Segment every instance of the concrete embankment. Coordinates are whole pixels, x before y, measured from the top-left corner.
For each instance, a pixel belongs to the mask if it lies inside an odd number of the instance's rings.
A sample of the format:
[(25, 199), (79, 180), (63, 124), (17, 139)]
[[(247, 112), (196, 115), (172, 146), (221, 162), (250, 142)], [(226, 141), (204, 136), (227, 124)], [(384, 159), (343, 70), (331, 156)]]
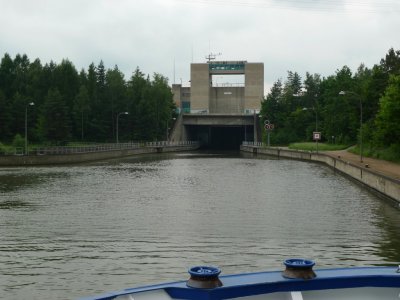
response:
[(197, 150), (198, 145), (182, 145), (180, 146), (149, 146), (131, 149), (111, 150), (94, 152), (69, 154), (49, 155), (18, 155), (0, 156), (0, 166), (18, 166), (41, 165), (67, 164), (71, 164), (110, 159), (124, 157), (141, 154), (153, 153), (172, 152)]
[(258, 146), (242, 145), (241, 147), (241, 151), (273, 156), (292, 159), (316, 162), (325, 164), (332, 168), (364, 185), (368, 188), (396, 202), (400, 205), (400, 180), (389, 177), (371, 170), (365, 167), (357, 166), (347, 161), (343, 160), (339, 157), (335, 157), (322, 153), (318, 153), (306, 151), (293, 150), (278, 148), (270, 148)]

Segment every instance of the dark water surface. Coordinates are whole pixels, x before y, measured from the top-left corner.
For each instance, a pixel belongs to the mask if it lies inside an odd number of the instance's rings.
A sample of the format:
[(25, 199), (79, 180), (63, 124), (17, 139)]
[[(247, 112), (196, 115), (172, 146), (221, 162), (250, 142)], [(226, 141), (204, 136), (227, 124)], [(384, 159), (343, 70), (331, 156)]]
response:
[(303, 257), (315, 259), (319, 267), (379, 265), (397, 264), (400, 259), (400, 211), (325, 166), (298, 161), (257, 158), (235, 154), (180, 153), (176, 154), (143, 156), (84, 165), (24, 168), (0, 168), (0, 299), (70, 299), (140, 285), (188, 278), (185, 269), (196, 264), (211, 264), (220, 266), (225, 274), (282, 268), (281, 261), (290, 257)]

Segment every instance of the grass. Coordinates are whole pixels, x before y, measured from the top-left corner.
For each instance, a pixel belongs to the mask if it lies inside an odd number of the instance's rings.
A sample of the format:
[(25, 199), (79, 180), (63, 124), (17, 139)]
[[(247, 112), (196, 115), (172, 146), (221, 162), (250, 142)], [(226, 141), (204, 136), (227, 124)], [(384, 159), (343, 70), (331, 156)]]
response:
[[(364, 145), (363, 150), (363, 155), (364, 157), (368, 157), (380, 159), (397, 163), (400, 163), (400, 146), (398, 145), (393, 145), (389, 147), (383, 148), (373, 148), (368, 145)], [(357, 145), (356, 147), (349, 149), (349, 152), (359, 155), (360, 151), (360, 149)]]
[[(317, 150), (315, 142), (305, 142), (301, 143), (294, 143), (290, 144), (288, 148), (290, 149), (299, 150), (311, 151), (315, 151)], [(318, 143), (318, 151), (328, 151), (341, 150), (345, 149), (349, 147), (349, 145), (337, 144)]]
[[(368, 157), (380, 159), (397, 163), (400, 163), (400, 145), (393, 145), (389, 147), (383, 148), (373, 148), (368, 145), (364, 145), (363, 150), (363, 156)], [(348, 149), (349, 152), (359, 155), (360, 149), (358, 145), (350, 148), (349, 149), (349, 145), (336, 144), (332, 144), (318, 143), (318, 151), (331, 151)], [(311, 151), (316, 151), (316, 144), (313, 142), (306, 142), (302, 143), (293, 143), (289, 145), (288, 149)]]

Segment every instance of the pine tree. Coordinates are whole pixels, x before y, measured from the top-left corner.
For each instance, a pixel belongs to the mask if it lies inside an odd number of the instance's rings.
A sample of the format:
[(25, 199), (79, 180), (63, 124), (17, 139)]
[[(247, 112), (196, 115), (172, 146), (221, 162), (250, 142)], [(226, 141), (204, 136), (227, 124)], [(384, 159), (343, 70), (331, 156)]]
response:
[(64, 100), (58, 89), (54, 88), (50, 89), (46, 97), (44, 105), (43, 104), (40, 117), (39, 128), (39, 132), (45, 139), (53, 144), (60, 145), (64, 145), (70, 138), (70, 121), (68, 115), (68, 109)]

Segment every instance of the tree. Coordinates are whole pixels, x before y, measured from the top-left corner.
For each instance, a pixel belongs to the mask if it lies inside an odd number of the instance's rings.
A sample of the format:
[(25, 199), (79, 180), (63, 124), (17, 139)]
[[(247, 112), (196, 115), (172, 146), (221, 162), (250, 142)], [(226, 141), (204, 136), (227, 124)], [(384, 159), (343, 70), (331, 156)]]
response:
[(301, 78), (297, 72), (288, 71), (288, 74), (287, 79), (284, 84), (283, 91), (283, 95), (282, 102), (285, 106), (285, 110), (289, 113), (295, 110), (302, 105), (299, 102), (300, 97), (295, 97), (302, 94), (302, 89)]
[(10, 112), (9, 106), (6, 100), (6, 98), (1, 88), (0, 89), (0, 136), (0, 140), (5, 141), (3, 140), (8, 140), (12, 137), (10, 130), (11, 117)]
[(395, 51), (392, 47), (386, 55), (385, 58), (381, 59), (380, 64), (384, 71), (389, 74), (392, 75), (400, 75), (400, 50)]
[(68, 109), (64, 100), (62, 96), (57, 88), (51, 88), (46, 97), (44, 105), (42, 107), (39, 123), (39, 131), (42, 136), (45, 140), (49, 141), (53, 144), (58, 144), (56, 145), (65, 144), (70, 138), (70, 121), (68, 115)]
[(43, 102), (49, 88), (48, 84), (46, 82), (47, 80), (44, 75), (43, 67), (39, 59), (35, 59), (29, 66), (28, 71), (28, 81), (26, 89), (28, 95), (36, 105), (40, 107)]
[[(95, 69), (95, 92), (91, 106), (92, 114), (92, 129), (94, 130), (92, 133), (95, 138), (99, 139), (104, 141), (112, 139), (112, 121), (111, 105), (107, 99), (106, 88), (106, 72), (104, 66), (103, 61), (100, 61), (99, 65)], [(92, 84), (92, 75), (93, 74), (89, 73), (89, 84)], [(91, 90), (92, 89), (88, 89), (90, 94)]]
[(304, 89), (305, 89), (302, 95), (302, 101), (301, 105), (304, 107), (309, 108), (314, 107), (316, 110), (318, 107), (318, 98), (320, 95), (320, 91), (321, 79), (319, 74), (311, 74), (307, 72), (306, 73), (306, 78), (304, 81)]
[(81, 140), (85, 139), (84, 138), (84, 117), (85, 113), (87, 113), (89, 109), (89, 94), (87, 88), (83, 85), (80, 86), (79, 92), (75, 98), (74, 104), (75, 120), (80, 119), (81, 127)]
[[(112, 125), (112, 136), (114, 140), (116, 130), (115, 126), (118, 113), (128, 110), (128, 107), (126, 97), (126, 85), (123, 74), (118, 68), (118, 66), (116, 66), (112, 69), (107, 70), (106, 75), (106, 90), (107, 98), (110, 106), (111, 116), (110, 114)], [(120, 120), (121, 125), (120, 128), (122, 129), (123, 127), (122, 125), (126, 123), (127, 118), (122, 119), (124, 120)], [(122, 132), (126, 132), (125, 130), (119, 130)]]
[(385, 91), (384, 96), (380, 100), (379, 107), (379, 111), (375, 123), (376, 127), (375, 136), (375, 142), (378, 146), (382, 146), (395, 144), (400, 145), (400, 75), (392, 75), (390, 78), (389, 84)]
[(321, 93), (319, 99), (319, 115), (323, 120), (323, 128), (326, 136), (334, 136), (336, 141), (340, 143), (350, 143), (356, 141), (357, 137), (357, 132), (359, 128), (359, 98), (357, 98), (352, 94), (348, 94), (345, 96), (339, 96), (339, 91), (354, 91), (355, 89), (353, 76), (351, 70), (346, 66), (345, 66), (338, 70), (334, 76), (330, 76), (321, 82)]
[(78, 73), (74, 65), (67, 59), (63, 59), (61, 63), (57, 65), (54, 71), (54, 85), (53, 87), (57, 88), (64, 99), (69, 111), (72, 111), (75, 97), (79, 90), (80, 86)]
[(88, 114), (88, 123), (87, 136), (92, 140), (98, 140), (101, 138), (101, 134), (99, 131), (99, 127), (100, 127), (98, 119), (98, 114), (99, 108), (98, 97), (96, 69), (93, 63), (91, 63), (88, 68), (88, 71), (86, 81), (86, 86), (88, 91), (89, 97), (89, 103), (90, 111)]
[(28, 75), (28, 71), (30, 63), (28, 58), (25, 54), (21, 56), (21, 55), (17, 54), (14, 60), (14, 68), (15, 76), (14, 80), (12, 84), (12, 88), (14, 92), (17, 92), (25, 96), (27, 95), (27, 88), (29, 79)]
[[(13, 136), (18, 133), (20, 134), (24, 134), (25, 130), (25, 109), (29, 102), (31, 102), (30, 99), (18, 92), (16, 92), (13, 97), (10, 104), (10, 116), (12, 116), (12, 118), (13, 122), (9, 124), (11, 133), (12, 137)], [(32, 124), (33, 120), (32, 116), (28, 120), (29, 124)]]
[(273, 85), (270, 91), (267, 95), (265, 100), (261, 104), (261, 109), (260, 113), (263, 118), (261, 121), (264, 122), (265, 119), (269, 119), (271, 123), (282, 124), (283, 118), (283, 114), (281, 102), (282, 96), (282, 84), (281, 80), (277, 80)]
[(12, 86), (15, 79), (14, 63), (12, 59), (9, 54), (6, 53), (2, 59), (0, 65), (0, 87), (3, 91), (4, 95), (6, 99), (10, 99), (13, 97), (14, 93)]
[(159, 139), (165, 138), (165, 134), (168, 129), (166, 129), (172, 117), (172, 111), (176, 108), (173, 99), (173, 95), (171, 90), (168, 84), (168, 79), (159, 73), (155, 73), (153, 76), (152, 86), (151, 84), (152, 91), (153, 101), (155, 101), (157, 117), (156, 119), (157, 137)]
[(130, 116), (130, 129), (132, 133), (131, 139), (138, 140), (143, 139), (143, 131), (141, 130), (146, 130), (146, 128), (140, 128), (142, 124), (140, 119), (141, 115), (141, 111), (140, 107), (143, 100), (144, 102), (144, 93), (146, 88), (148, 88), (149, 82), (145, 79), (145, 75), (141, 72), (139, 68), (137, 67), (127, 84), (127, 93), (128, 109)]

